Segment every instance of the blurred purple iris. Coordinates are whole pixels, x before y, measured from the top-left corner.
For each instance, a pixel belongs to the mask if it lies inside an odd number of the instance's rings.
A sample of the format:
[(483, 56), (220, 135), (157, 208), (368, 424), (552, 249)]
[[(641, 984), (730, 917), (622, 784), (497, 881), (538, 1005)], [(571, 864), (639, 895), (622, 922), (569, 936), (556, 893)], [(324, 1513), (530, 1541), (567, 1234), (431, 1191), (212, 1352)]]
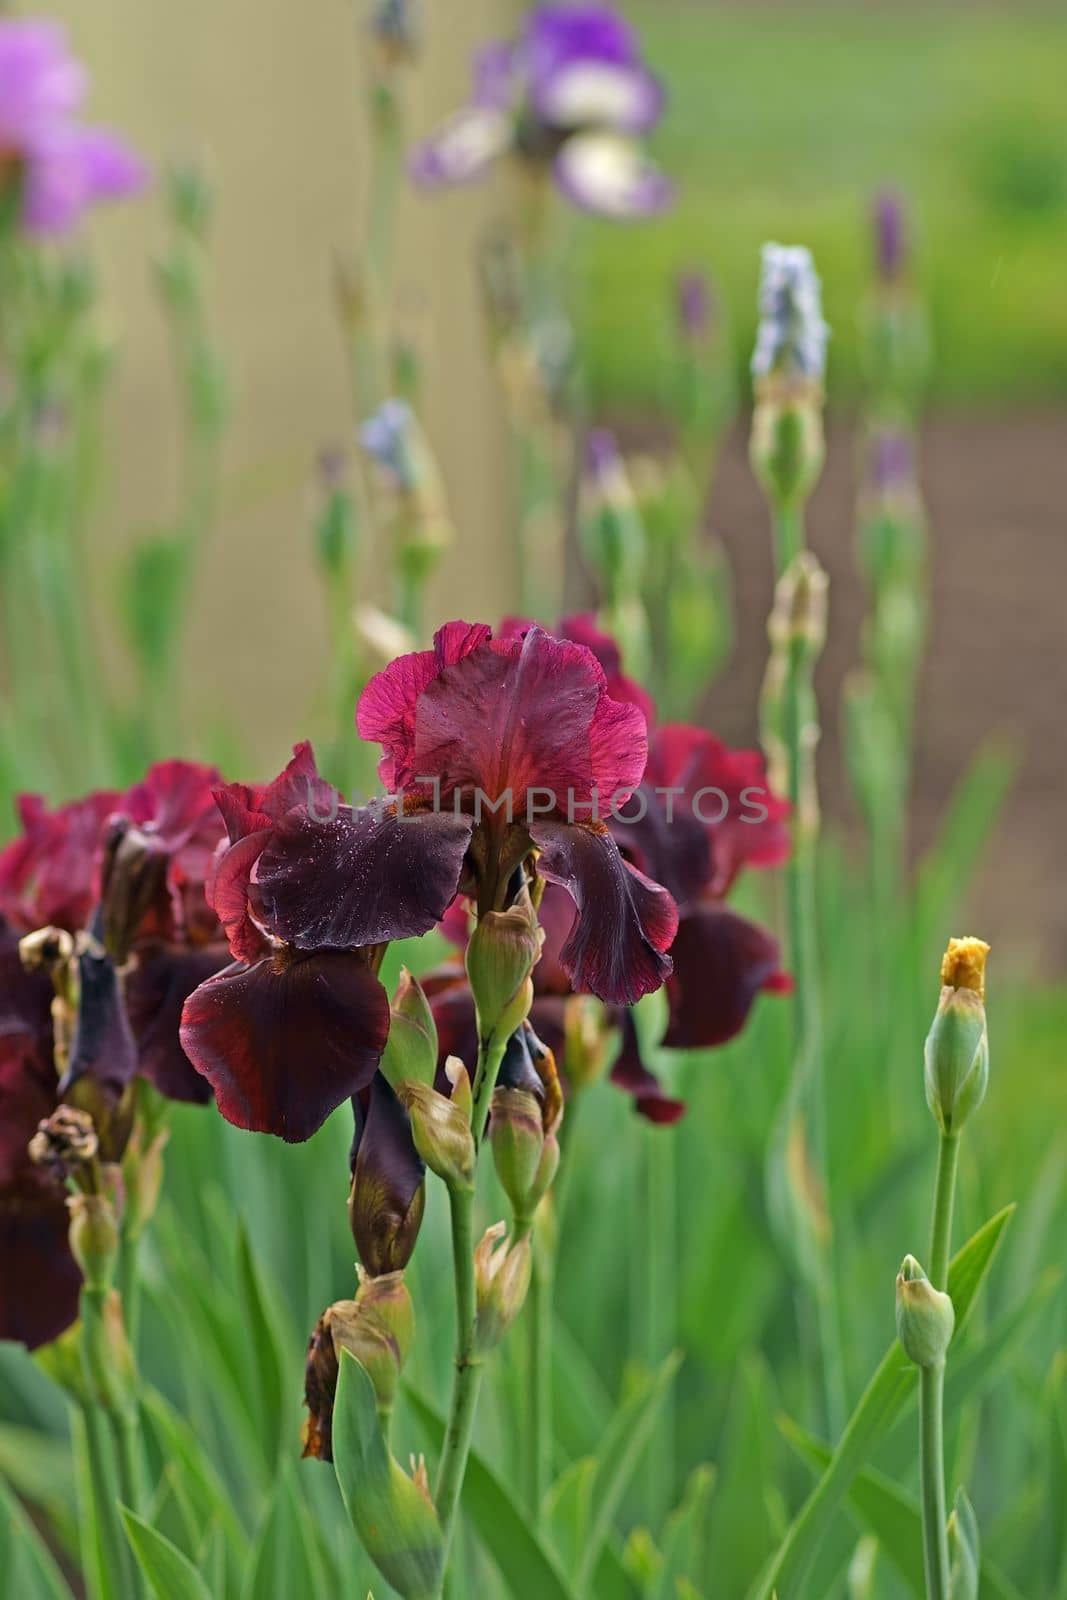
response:
[(38, 20), (0, 21), (0, 194), (6, 207), (14, 202), (21, 225), (34, 234), (64, 233), (77, 225), (84, 211), (99, 200), (124, 197), (137, 191), (146, 183), (146, 167), (116, 136), (98, 127), (86, 126), (76, 119), (87, 86), (84, 68), (70, 55), (64, 30), (54, 23)]
[(510, 151), (532, 164), (550, 168), (560, 190), (581, 210), (616, 219), (640, 218), (661, 212), (671, 199), (672, 185), (644, 153), (639, 139), (658, 123), (664, 107), (663, 87), (641, 60), (637, 42), (628, 24), (607, 6), (541, 6), (532, 11), (518, 40), (489, 43), (475, 58), (472, 100), (416, 150), (411, 166), (414, 180), (425, 187), (451, 186), (478, 179), (498, 156)]

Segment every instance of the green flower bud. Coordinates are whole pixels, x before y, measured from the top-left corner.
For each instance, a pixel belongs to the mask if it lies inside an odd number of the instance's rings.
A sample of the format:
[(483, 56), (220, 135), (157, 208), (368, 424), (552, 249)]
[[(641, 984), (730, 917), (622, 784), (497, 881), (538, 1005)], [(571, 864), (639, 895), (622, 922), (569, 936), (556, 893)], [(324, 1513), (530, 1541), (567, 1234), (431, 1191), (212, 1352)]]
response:
[(490, 1128), (490, 1139), (497, 1176), (511, 1204), (516, 1220), (520, 1225), (528, 1224), (555, 1177), (559, 1162), (559, 1145), (553, 1133), (546, 1135), (541, 1102), (534, 1093), (521, 1088), (499, 1087), (493, 1093)]
[(302, 1433), (304, 1457), (332, 1460), (332, 1419), (341, 1350), (347, 1350), (358, 1359), (371, 1380), (380, 1417), (387, 1417), (393, 1408), (400, 1375), (413, 1336), (413, 1313), (409, 1294), (399, 1271), (374, 1279), (363, 1274), (355, 1300), (336, 1301), (319, 1319), (309, 1341), (305, 1375), (305, 1401), (309, 1414)]
[(955, 1312), (949, 1295), (933, 1289), (921, 1265), (909, 1254), (904, 1259), (896, 1281), (896, 1322), (898, 1337), (909, 1359), (922, 1368), (939, 1367), (943, 1363), (954, 1332)]
[(530, 974), (539, 958), (544, 935), (538, 924), (528, 891), (525, 887), (508, 911), (483, 913), (469, 938), (466, 954), (466, 969), (477, 1012), (479, 1035), (482, 1040), (509, 1037), (528, 1015), (533, 996)]
[(71, 1250), (88, 1286), (101, 1290), (107, 1289), (111, 1283), (119, 1249), (120, 1235), (118, 1220), (111, 1200), (106, 1195), (80, 1193), (68, 1197), (67, 1204), (70, 1215), (69, 1239)]
[(438, 1048), (436, 1027), (429, 1004), (421, 987), (406, 968), (402, 968), (398, 985), (392, 1001), (389, 1036), (379, 1069), (398, 1095), (406, 1084), (413, 1082), (432, 1086), (436, 1072)]
[(928, 1104), (943, 1133), (958, 1133), (969, 1116), (982, 1104), (988, 1084), (989, 1056), (984, 997), (984, 972), (989, 946), (977, 938), (951, 939), (941, 966), (942, 988), (938, 1006), (925, 1046), (925, 1085)]
[(950, 1561), (949, 1600), (978, 1600), (980, 1567), (980, 1538), (976, 1517), (965, 1490), (961, 1488), (957, 1490), (953, 1511), (949, 1517), (947, 1527)]
[(825, 444), (821, 412), (822, 396), (818, 384), (805, 383), (796, 388), (784, 386), (778, 378), (770, 377), (759, 383), (750, 442), (750, 459), (754, 473), (769, 500), (778, 506), (797, 507), (805, 502), (820, 478), (825, 458)]
[(487, 1229), (474, 1252), (477, 1309), (476, 1348), (484, 1354), (498, 1343), (521, 1311), (530, 1283), (532, 1268), (531, 1236), (525, 1234), (510, 1246), (506, 1241), (506, 1225), (502, 1221)]
[(398, 1086), (398, 1096), (410, 1119), (412, 1137), (417, 1151), (424, 1163), (453, 1189), (473, 1188), (476, 1154), (469, 1118), (460, 1104), (447, 1098), (425, 1083), (409, 1081)]

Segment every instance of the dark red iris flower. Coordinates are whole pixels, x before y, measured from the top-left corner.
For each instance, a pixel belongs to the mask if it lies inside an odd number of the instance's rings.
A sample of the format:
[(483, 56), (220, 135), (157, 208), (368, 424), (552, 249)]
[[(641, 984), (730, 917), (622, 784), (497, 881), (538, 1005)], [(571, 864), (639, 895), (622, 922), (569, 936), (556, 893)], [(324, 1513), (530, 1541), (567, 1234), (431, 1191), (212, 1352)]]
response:
[[(724, 903), (743, 866), (770, 867), (783, 863), (789, 853), (788, 805), (769, 790), (762, 756), (757, 751), (733, 750), (705, 730), (685, 725), (665, 725), (651, 732), (645, 773), (631, 800), (617, 807), (609, 826), (624, 859), (668, 891), (679, 908), (679, 924), (668, 952), (673, 967), (666, 979), (669, 1021), (661, 1044), (669, 1048), (700, 1049), (722, 1045), (742, 1030), (758, 994), (789, 989), (774, 936)], [(534, 971), (533, 1027), (556, 1053), (565, 1073), (565, 997), (581, 990), (559, 958), (571, 917), (566, 895), (551, 883), (546, 884), (538, 915), (546, 936), (540, 960)], [(642, 1057), (638, 1032), (630, 1010), (620, 1007), (614, 1013), (621, 1038), (611, 1077), (634, 1098), (638, 1110), (653, 1121), (672, 1123), (684, 1113), (684, 1102), (669, 1096)], [(445, 967), (428, 981), (443, 1051), (462, 1055), (476, 1046), (473, 1010), (458, 967)], [(583, 630), (619, 694), (630, 693), (613, 640), (597, 633), (591, 618), (576, 618), (560, 627)], [(442, 931), (462, 948), (470, 925), (468, 909), (457, 901), (442, 924)], [(519, 636), (530, 625), (513, 621), (504, 626)]]
[(671, 968), (665, 951), (676, 933), (677, 913), (669, 894), (625, 861), (598, 811), (631, 795), (643, 774), (647, 750), (646, 720), (637, 706), (612, 699), (603, 667), (585, 644), (553, 638), (537, 627), (495, 639), (487, 626), (455, 622), (437, 632), (433, 649), (401, 657), (367, 684), (356, 712), (359, 732), (384, 747), (379, 772), (391, 798), (359, 808), (346, 806), (318, 775), (309, 746), (299, 746), (285, 772), (264, 790), (232, 785), (216, 795), (231, 841), (218, 862), (209, 898), (228, 935), (235, 963), (199, 989), (186, 1004), (181, 1035), (186, 1052), (213, 1085), (222, 1113), (238, 1125), (296, 1140), (308, 1137), (339, 1103), (370, 1088), (388, 1030), (388, 1005), (376, 971), (388, 942), (429, 932), (461, 891), (483, 912), (508, 906), (520, 863), (536, 860), (536, 872), (569, 896), (570, 918), (558, 959), (572, 983), (613, 1003), (631, 1003), (662, 984)]
[[(51, 924), (72, 934), (93, 931), (106, 949), (80, 957), (85, 993), (98, 1001), (92, 1016), (82, 1017), (72, 1056), (70, 1078), (104, 1071), (109, 1087), (139, 1071), (171, 1099), (206, 1101), (211, 1089), (183, 1055), (177, 1033), (185, 996), (229, 959), (217, 918), (207, 904), (205, 885), (215, 852), (226, 834), (212, 794), (221, 779), (213, 767), (176, 760), (157, 764), (127, 792), (101, 791), (52, 810), (37, 796), (21, 796), (17, 806), (22, 833), (0, 852), (0, 916), (17, 936)], [(115, 966), (121, 967), (123, 998), (119, 1000)], [(128, 1049), (130, 1027), (136, 1048)]]
[(18, 933), (0, 918), (0, 1339), (18, 1340), (33, 1349), (54, 1339), (76, 1319), (81, 1277), (68, 1246), (68, 1216), (63, 1191), (29, 1159), (28, 1146), (40, 1120), (50, 1115), (57, 1103), (57, 1081), (52, 1057), (51, 982), (42, 974), (25, 972), (18, 953)]

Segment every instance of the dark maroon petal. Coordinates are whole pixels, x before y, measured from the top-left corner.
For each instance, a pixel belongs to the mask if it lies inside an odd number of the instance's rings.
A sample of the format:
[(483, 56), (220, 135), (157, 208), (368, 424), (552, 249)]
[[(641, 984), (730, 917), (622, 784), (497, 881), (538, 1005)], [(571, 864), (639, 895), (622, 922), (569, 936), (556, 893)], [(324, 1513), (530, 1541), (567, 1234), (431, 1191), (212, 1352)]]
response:
[(712, 873), (712, 851), (707, 828), (696, 818), (680, 797), (663, 797), (647, 783), (643, 783), (628, 802), (616, 808), (610, 822), (611, 831), (625, 857), (647, 876), (667, 889), (681, 907), (700, 897)]
[(620, 1050), (611, 1072), (611, 1080), (634, 1098), (636, 1110), (652, 1122), (664, 1125), (674, 1124), (684, 1115), (687, 1108), (685, 1102), (667, 1095), (658, 1079), (645, 1064), (641, 1056), (639, 1039), (632, 1014), (627, 1008), (619, 1016), (621, 1039)]
[(252, 871), (271, 836), (269, 826), (238, 839), (217, 856), (208, 890), (209, 902), (227, 938), (232, 955), (238, 960), (255, 961), (263, 952), (267, 941), (253, 919), (249, 902)]
[(181, 1046), (179, 1032), (185, 999), (201, 984), (230, 964), (230, 953), (222, 943), (191, 947), (154, 942), (138, 946), (133, 964), (124, 980), (126, 1007), (138, 1054), (138, 1071), (169, 1099), (204, 1104), (212, 1098), (211, 1085), (192, 1065)]
[[(57, 1077), (51, 1057), (51, 1028), (47, 1023), (42, 1026), (39, 1017), (25, 1011), (20, 1018), (9, 1009), (0, 1014), (0, 1190), (18, 1181), (30, 1167), (27, 1148), (39, 1122), (54, 1110), (57, 1098)], [(44, 996), (46, 1007), (52, 985), (46, 979)]]
[(437, 923), (454, 897), (473, 826), (472, 818), (447, 812), (422, 812), (399, 816), (373, 805), (357, 809), (342, 807), (331, 820), (319, 821), (302, 808), (292, 812), (275, 827), (256, 867), (253, 896), (258, 918), (277, 938), (301, 948), (353, 948), (424, 934)]
[(137, 1071), (137, 1053), (114, 964), (108, 955), (85, 949), (78, 958), (78, 1009), (68, 1065), (60, 1089), (64, 1095), (82, 1079), (92, 1079), (116, 1101)]
[(671, 952), (675, 970), (666, 982), (671, 1016), (663, 1042), (668, 1047), (696, 1049), (722, 1045), (742, 1030), (756, 997), (761, 990), (780, 991), (789, 986), (780, 969), (778, 943), (767, 931), (722, 905), (709, 905), (683, 914)]
[(336, 1107), (370, 1083), (385, 1044), (389, 1023), (388, 997), (375, 975), (361, 959), (348, 953), (326, 950), (280, 963), (267, 957), (250, 966), (236, 963), (201, 985), (185, 1002), (180, 1037), (187, 1057), (212, 1085), (222, 1114), (237, 1127), (275, 1134), (293, 1143), (309, 1138)]
[(534, 822), (529, 831), (541, 851), (537, 870), (547, 879), (567, 889), (578, 911), (559, 959), (576, 992), (589, 992), (608, 1002), (631, 1003), (660, 987), (672, 969), (668, 951), (678, 926), (678, 911), (669, 893), (625, 862), (608, 832), (556, 822)]
[(436, 1026), (438, 1043), (438, 1068), (441, 1073), (448, 1056), (456, 1056), (464, 1063), (473, 1080), (478, 1051), (478, 1035), (475, 1008), (462, 965), (441, 969), (439, 989), (433, 981), (426, 990)]
[(387, 1081), (379, 1074), (374, 1075), (363, 1107), (356, 1101), (357, 1128), (352, 1150), (353, 1182), (350, 1213), (357, 1248), (366, 1271), (373, 1276), (404, 1269), (410, 1257), (422, 1222), (425, 1169), (413, 1143), (408, 1116)]
[(68, 1213), (63, 1193), (29, 1176), (20, 1191), (0, 1191), (0, 1340), (18, 1340), (32, 1350), (57, 1338), (77, 1319), (81, 1276), (68, 1246)]
[(574, 902), (567, 890), (554, 883), (546, 883), (538, 909), (538, 920), (544, 934), (540, 957), (532, 973), (535, 995), (567, 995), (571, 993), (571, 981), (561, 962), (561, 954), (574, 922), (575, 912)]

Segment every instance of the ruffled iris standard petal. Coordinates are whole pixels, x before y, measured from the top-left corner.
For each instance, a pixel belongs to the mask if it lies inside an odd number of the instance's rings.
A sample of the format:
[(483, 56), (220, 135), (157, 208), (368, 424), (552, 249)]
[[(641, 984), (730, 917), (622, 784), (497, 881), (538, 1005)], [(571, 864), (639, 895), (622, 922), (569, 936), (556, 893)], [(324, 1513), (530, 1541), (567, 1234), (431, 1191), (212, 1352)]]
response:
[(661, 986), (672, 969), (668, 952), (678, 926), (678, 909), (668, 892), (626, 863), (608, 832), (553, 822), (534, 822), (529, 831), (540, 851), (538, 870), (546, 879), (567, 889), (578, 910), (558, 960), (577, 991), (591, 993), (608, 1002), (631, 1004)]
[(137, 1049), (138, 1071), (169, 1099), (202, 1104), (213, 1098), (210, 1084), (192, 1065), (180, 1044), (179, 1031), (184, 1003), (196, 988), (230, 964), (230, 954), (224, 944), (216, 943), (190, 948), (155, 942), (138, 946), (131, 970), (126, 974), (124, 986), (127, 1012)]
[(671, 951), (674, 969), (666, 984), (671, 1018), (663, 1041), (667, 1047), (696, 1049), (722, 1045), (742, 1030), (757, 995), (762, 991), (781, 992), (790, 988), (790, 979), (781, 971), (778, 943), (768, 932), (722, 905), (708, 905), (683, 914)]
[(592, 214), (620, 221), (641, 219), (661, 213), (673, 202), (674, 186), (630, 138), (618, 133), (595, 131), (578, 133), (565, 140), (556, 158), (554, 170), (558, 186), (576, 206)]
[(210, 1082), (223, 1115), (234, 1125), (254, 1131), (273, 1133), (292, 1143), (308, 1139), (335, 1108), (370, 1083), (384, 1047), (389, 1027), (388, 998), (376, 976), (357, 956), (337, 951), (324, 951), (279, 962), (267, 957), (250, 966), (235, 963), (202, 985), (185, 1002), (180, 1036), (182, 1047), (192, 1063)]
[(492, 637), (488, 625), (455, 621), (436, 631), (433, 649), (402, 655), (369, 680), (360, 697), (356, 716), (358, 732), (364, 740), (381, 743), (384, 753), (378, 769), (382, 781), (390, 791), (400, 791), (410, 786), (416, 774), (414, 756), (416, 712), (420, 695), (445, 667), (454, 664)]
[(550, 126), (561, 129), (603, 128), (631, 134), (645, 132), (654, 126), (664, 112), (665, 94), (662, 84), (647, 68), (638, 64), (623, 64), (585, 59), (573, 61), (545, 77), (534, 86), (534, 105), (540, 119)]
[(531, 791), (560, 812), (589, 800), (594, 789), (605, 795), (630, 792), (640, 780), (647, 752), (647, 734), (643, 717), (636, 707), (611, 701), (600, 664), (586, 647), (555, 639), (534, 625), (522, 637), (489, 641), (437, 676), (418, 697), (414, 759), (418, 774), (440, 774), (443, 793), (480, 791), (494, 801), (510, 793), (515, 819), (523, 818)]
[(659, 1080), (643, 1061), (638, 1034), (632, 1013), (627, 1009), (620, 1014), (619, 1021), (621, 1039), (619, 1052), (611, 1071), (611, 1080), (634, 1098), (636, 1110), (650, 1121), (664, 1125), (675, 1124), (686, 1112), (686, 1103), (667, 1094)]
[(26, 931), (52, 924), (74, 931), (84, 926), (98, 897), (98, 883), (104, 823), (122, 802), (117, 791), (99, 791), (51, 811), (39, 795), (20, 795), (17, 805), (22, 834), (0, 852), (0, 915)]
[(331, 821), (318, 821), (304, 810), (293, 811), (274, 830), (257, 863), (252, 898), (261, 922), (278, 938), (302, 949), (353, 948), (421, 935), (435, 925), (455, 895), (473, 826), (472, 818), (447, 812), (417, 812), (397, 816), (373, 805), (354, 810), (343, 806)]

